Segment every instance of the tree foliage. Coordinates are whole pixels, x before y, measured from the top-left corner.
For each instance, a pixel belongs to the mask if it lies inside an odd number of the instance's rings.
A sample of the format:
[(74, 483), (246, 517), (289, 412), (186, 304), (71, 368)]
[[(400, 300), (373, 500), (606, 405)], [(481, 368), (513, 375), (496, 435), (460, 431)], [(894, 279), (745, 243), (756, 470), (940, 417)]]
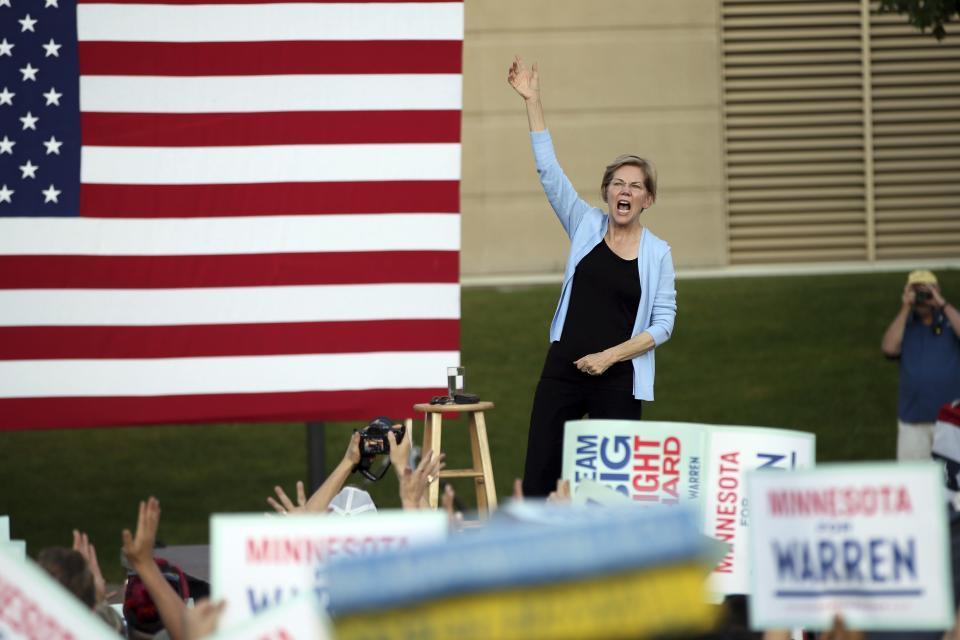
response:
[(960, 14), (960, 0), (880, 0), (880, 9), (881, 13), (895, 12), (907, 16), (909, 23), (924, 32), (930, 27), (932, 33), (938, 40), (942, 40), (946, 34), (945, 25)]

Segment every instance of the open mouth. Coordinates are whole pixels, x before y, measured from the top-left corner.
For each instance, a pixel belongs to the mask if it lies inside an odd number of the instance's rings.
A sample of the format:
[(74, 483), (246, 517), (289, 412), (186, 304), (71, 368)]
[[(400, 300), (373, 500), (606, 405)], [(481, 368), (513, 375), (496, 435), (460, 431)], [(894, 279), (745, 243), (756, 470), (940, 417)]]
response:
[(630, 203), (625, 200), (618, 200), (617, 205), (617, 211), (620, 212), (625, 213), (630, 211)]

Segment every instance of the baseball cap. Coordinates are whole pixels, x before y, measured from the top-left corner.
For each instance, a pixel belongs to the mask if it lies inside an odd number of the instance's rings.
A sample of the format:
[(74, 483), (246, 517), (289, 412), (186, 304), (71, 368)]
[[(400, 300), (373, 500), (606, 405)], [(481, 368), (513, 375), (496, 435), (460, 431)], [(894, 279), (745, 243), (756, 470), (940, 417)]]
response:
[(915, 270), (909, 273), (907, 280), (908, 285), (920, 284), (937, 285), (938, 281), (935, 275), (930, 270)]
[(328, 507), (328, 511), (342, 516), (354, 516), (369, 512), (376, 512), (377, 510), (372, 498), (368, 492), (352, 486), (346, 486), (333, 498)]

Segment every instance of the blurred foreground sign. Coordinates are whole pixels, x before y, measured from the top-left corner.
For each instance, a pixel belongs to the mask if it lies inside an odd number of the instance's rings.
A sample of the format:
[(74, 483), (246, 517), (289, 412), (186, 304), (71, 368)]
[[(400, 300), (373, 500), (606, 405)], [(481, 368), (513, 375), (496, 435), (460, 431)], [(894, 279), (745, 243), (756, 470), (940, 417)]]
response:
[(380, 558), (351, 558), (334, 561), (328, 569), (330, 605), (338, 640), (369, 638), (399, 639), (415, 637), (452, 638), (463, 640), (554, 638), (634, 638), (682, 630), (705, 630), (713, 621), (713, 611), (703, 600), (703, 579), (709, 568), (704, 559), (706, 539), (699, 533), (694, 514), (687, 509), (652, 509), (557, 506), (526, 500), (515, 513), (512, 504), (497, 512), (486, 528), (457, 535), (440, 545), (406, 550)]
[(404, 512), (398, 511), (381, 511), (366, 516), (344, 517), (329, 515), (298, 515), (289, 517), (254, 515), (216, 514), (211, 517), (211, 596), (216, 599), (226, 598), (227, 602), (220, 628), (228, 629), (270, 608), (310, 590), (317, 591), (325, 601), (326, 588), (325, 565), (333, 558), (379, 556), (403, 550), (422, 543), (441, 541), (446, 537), (448, 527), (446, 513), (430, 511)]
[(0, 637), (4, 640), (67, 640), (77, 638), (96, 640), (116, 639), (116, 634), (82, 605), (80, 601), (29, 560), (20, 559), (0, 544)]
[(747, 488), (751, 506), (750, 553), (753, 565), (751, 623), (754, 628), (793, 627), (828, 628), (834, 613), (841, 612), (850, 628), (917, 630), (941, 630), (953, 626), (952, 591), (942, 470), (930, 463), (889, 463), (862, 465), (834, 465), (786, 474), (756, 472), (749, 475)]
[(749, 503), (743, 488), (744, 473), (759, 468), (778, 470), (813, 467), (815, 460), (815, 436), (809, 433), (779, 429), (668, 422), (605, 420), (568, 421), (565, 431), (563, 477), (571, 482), (571, 489), (575, 494), (579, 484), (587, 480), (594, 481), (614, 489), (637, 504), (688, 505), (698, 513), (703, 533), (730, 545), (729, 551), (713, 570), (709, 582), (709, 590), (718, 595), (748, 593), (749, 566), (744, 540), (750, 519)]

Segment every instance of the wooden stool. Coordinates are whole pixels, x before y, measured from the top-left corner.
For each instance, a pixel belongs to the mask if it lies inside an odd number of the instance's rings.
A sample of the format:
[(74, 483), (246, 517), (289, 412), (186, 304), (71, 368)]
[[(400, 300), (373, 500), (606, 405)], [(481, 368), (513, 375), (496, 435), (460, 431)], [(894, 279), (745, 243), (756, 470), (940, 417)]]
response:
[(440, 471), (439, 477), (432, 482), (429, 489), (429, 503), (432, 508), (437, 508), (439, 501), (439, 478), (474, 478), (478, 511), (482, 514), (488, 514), (497, 507), (497, 499), (483, 411), (494, 408), (494, 403), (482, 401), (474, 404), (460, 404), (435, 405), (423, 403), (414, 405), (414, 410), (425, 412), (424, 429), (421, 458), (428, 455), (430, 451), (441, 452), (441, 427), (443, 413), (468, 413), (472, 460), (472, 467), (468, 469), (444, 469)]

